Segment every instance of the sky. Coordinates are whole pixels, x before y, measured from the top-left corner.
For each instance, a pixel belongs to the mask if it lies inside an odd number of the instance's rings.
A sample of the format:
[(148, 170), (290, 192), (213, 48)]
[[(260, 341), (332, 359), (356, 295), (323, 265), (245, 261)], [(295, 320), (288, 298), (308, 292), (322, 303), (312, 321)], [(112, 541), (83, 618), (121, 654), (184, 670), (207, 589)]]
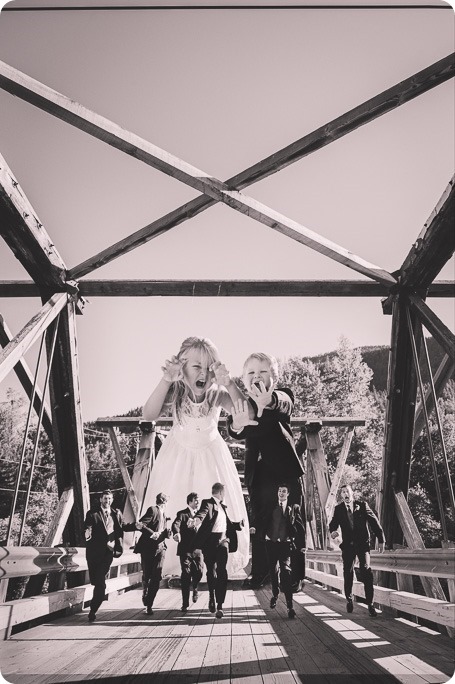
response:
[[(454, 12), (440, 9), (341, 10), (238, 10), (0, 12), (0, 59), (217, 178), (226, 179), (454, 51)], [(315, 355), (335, 349), (343, 335), (355, 346), (390, 344), (390, 316), (383, 316), (380, 298), (91, 298), (77, 322), (83, 419), (124, 413), (144, 403), (160, 377), (163, 361), (177, 352), (182, 340), (190, 334), (211, 337), (232, 374), (240, 374), (243, 360), (251, 351), (265, 351), (279, 357)], [(398, 270), (454, 172), (454, 84), (452, 79), (262, 181), (242, 191), (388, 271)], [(198, 195), (194, 190), (0, 90), (0, 150), (69, 269)], [(367, 278), (219, 203), (192, 219), (86, 276), (90, 279), (363, 279)], [(0, 299), (0, 311), (12, 333), (17, 333), (40, 307), (38, 298)], [(4, 242), (0, 243), (0, 280), (29, 280), (28, 275)], [(454, 327), (453, 301), (430, 298), (427, 303), (450, 328)], [(0, 387), (0, 401), (5, 400), (7, 388), (20, 389), (12, 371)], [(454, 279), (453, 258), (437, 278)], [(25, 357), (33, 368), (37, 345)], [(19, 0), (8, 7), (32, 5)]]

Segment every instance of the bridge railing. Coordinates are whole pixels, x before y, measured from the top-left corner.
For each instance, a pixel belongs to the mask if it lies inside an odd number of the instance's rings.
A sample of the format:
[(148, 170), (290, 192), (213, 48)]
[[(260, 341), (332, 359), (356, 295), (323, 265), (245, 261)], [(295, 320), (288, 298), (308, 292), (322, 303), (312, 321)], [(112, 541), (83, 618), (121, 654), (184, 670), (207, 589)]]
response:
[[(84, 548), (72, 547), (0, 547), (0, 580), (18, 577), (31, 577), (37, 575), (84, 572), (88, 570)], [(61, 611), (68, 613), (80, 611), (93, 596), (93, 585), (85, 584), (26, 598), (0, 603), (0, 631), (3, 639), (8, 638), (13, 627)], [(114, 558), (108, 578), (106, 582), (106, 594), (115, 594), (119, 591), (141, 584), (140, 556), (128, 550), (119, 558)], [(84, 575), (83, 583), (88, 580)]]
[[(403, 576), (417, 576), (452, 580), (455, 573), (455, 558), (454, 549), (444, 548), (414, 550), (399, 549), (382, 553), (371, 551), (371, 569), (391, 572)], [(375, 585), (374, 599), (381, 607), (390, 608), (416, 617), (422, 618), (451, 629), (455, 628), (455, 603), (420, 595), (415, 593), (387, 588)], [(314, 581), (343, 592), (343, 576), (341, 550), (316, 550), (307, 551), (307, 563), (306, 576)], [(365, 598), (363, 583), (354, 580), (353, 595)]]

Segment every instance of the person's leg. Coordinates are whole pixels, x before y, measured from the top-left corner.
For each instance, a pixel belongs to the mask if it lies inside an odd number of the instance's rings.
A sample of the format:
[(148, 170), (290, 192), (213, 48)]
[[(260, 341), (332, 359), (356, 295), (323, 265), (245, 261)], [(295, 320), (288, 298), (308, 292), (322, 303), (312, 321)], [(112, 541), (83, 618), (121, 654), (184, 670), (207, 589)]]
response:
[(144, 606), (148, 606), (148, 600), (149, 582), (151, 574), (151, 562), (152, 560), (148, 554), (142, 552), (141, 557), (142, 579), (142, 601)]
[(113, 557), (112, 553), (107, 553), (104, 559), (91, 568), (90, 575), (91, 582), (94, 587), (92, 599), (90, 603), (90, 612), (92, 618), (94, 616), (104, 600), (106, 588), (106, 576), (109, 570)]
[(344, 585), (344, 589), (347, 602), (347, 608), (348, 612), (353, 612), (353, 601), (352, 592), (354, 573), (354, 565), (356, 554), (352, 545), (342, 550), (343, 569)]
[(228, 543), (227, 540), (217, 546), (215, 569), (216, 569), (215, 592), (217, 607), (218, 609), (222, 609), (226, 594), (228, 577), (227, 572), (228, 550)]
[(215, 595), (216, 573), (215, 562), (216, 564), (216, 549), (210, 540), (203, 550), (204, 561), (206, 566), (207, 582), (209, 593), (209, 608), (210, 612), (215, 612)]
[(197, 601), (198, 595), (198, 585), (202, 578), (203, 572), (203, 564), (202, 551), (198, 549), (193, 551), (191, 561), (191, 575), (193, 590), (193, 602)]
[(257, 470), (253, 484), (249, 489), (252, 518), (257, 530), (256, 534), (251, 536), (251, 585), (260, 587), (264, 582), (268, 573), (268, 563), (264, 540), (259, 531), (264, 513), (264, 507), (266, 503), (266, 499), (264, 493), (263, 474), (259, 464), (256, 465)]
[(265, 543), (268, 560), (268, 567), (272, 588), (272, 594), (271, 607), (275, 607), (277, 598), (279, 594), (279, 565), (277, 551), (278, 543), (267, 540)]
[(289, 542), (280, 542), (278, 545), (280, 576), (281, 585), (285, 596), (288, 609), (292, 609), (293, 605), (292, 595), (291, 566), (291, 546)]
[(374, 586), (373, 573), (370, 566), (370, 553), (367, 551), (359, 551), (357, 554), (359, 561), (359, 566), (361, 574), (362, 581), (364, 585), (365, 593), (365, 598), (368, 605), (370, 605), (373, 603), (374, 591)]
[(156, 552), (156, 555), (152, 558), (151, 569), (151, 575), (149, 580), (147, 600), (147, 606), (152, 607), (154, 600), (159, 589), (160, 582), (162, 578), (162, 573), (165, 557), (166, 549), (161, 549)]
[(182, 609), (187, 609), (189, 605), (190, 588), (191, 578), (191, 564), (192, 562), (191, 553), (183, 553), (178, 557), (180, 558), (181, 572), (181, 581), (182, 603)]

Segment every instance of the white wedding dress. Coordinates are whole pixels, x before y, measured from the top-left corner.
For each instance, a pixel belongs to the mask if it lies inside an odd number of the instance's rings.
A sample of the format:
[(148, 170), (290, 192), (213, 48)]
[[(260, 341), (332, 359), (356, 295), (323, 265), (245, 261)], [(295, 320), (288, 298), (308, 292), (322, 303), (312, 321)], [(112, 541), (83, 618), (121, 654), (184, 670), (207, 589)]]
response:
[[(238, 534), (238, 551), (229, 554), (228, 571), (230, 577), (236, 574), (247, 565), (249, 558), (249, 523), (240, 481), (232, 456), (217, 428), (221, 407), (215, 405), (210, 409), (206, 398), (202, 403), (195, 403), (188, 399), (182, 408), (182, 416), (179, 423), (174, 415), (174, 424), (159, 451), (151, 473), (144, 501), (143, 511), (156, 503), (156, 495), (162, 491), (171, 497), (167, 503), (166, 516), (170, 518), (168, 525), (172, 524), (177, 512), (187, 507), (186, 498), (190, 492), (196, 492), (200, 500), (211, 497), (211, 488), (216, 481), (225, 485), (224, 503), (226, 503), (228, 516), (232, 522), (244, 521), (244, 528)], [(167, 541), (167, 549), (164, 566), (163, 574), (180, 575), (181, 571), (176, 542), (172, 538)]]

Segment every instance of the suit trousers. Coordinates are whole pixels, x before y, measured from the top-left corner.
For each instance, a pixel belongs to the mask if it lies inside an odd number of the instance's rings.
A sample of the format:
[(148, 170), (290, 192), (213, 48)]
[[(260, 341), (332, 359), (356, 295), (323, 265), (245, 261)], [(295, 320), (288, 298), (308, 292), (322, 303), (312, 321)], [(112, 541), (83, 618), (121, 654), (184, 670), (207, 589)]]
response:
[[(250, 505), (253, 519), (256, 523), (256, 528), (260, 528), (263, 522), (264, 514), (276, 504), (278, 486), (283, 480), (282, 476), (276, 478), (266, 471), (261, 462), (256, 465), (256, 470), (253, 482), (248, 488), (250, 499)], [(252, 536), (251, 576), (255, 579), (260, 579), (268, 574), (268, 562), (264, 539), (257, 534)], [(288, 503), (302, 506), (303, 494), (301, 478), (285, 478), (290, 488)], [(293, 581), (295, 582), (303, 578), (297, 566), (293, 572)]]
[(109, 571), (113, 558), (113, 552), (106, 548), (105, 557), (97, 563), (90, 563), (89, 568), (90, 583), (94, 586), (92, 599), (90, 603), (90, 611), (94, 613), (97, 611), (104, 600), (106, 588), (106, 576)]
[(151, 607), (157, 594), (162, 576), (162, 572), (165, 558), (166, 548), (158, 549), (154, 555), (143, 553), (141, 555), (142, 574), (143, 594), (143, 604), (146, 606)]
[(221, 534), (212, 532), (208, 541), (202, 549), (207, 572), (207, 581), (209, 592), (211, 596), (215, 595), (217, 605), (221, 607), (224, 602), (226, 594), (228, 577), (226, 568), (228, 559), (229, 549), (228, 539), (221, 541)]
[(291, 566), (291, 542), (274, 542), (266, 539), (265, 543), (269, 566), (269, 571), (271, 580), (273, 596), (278, 596), (280, 589), (280, 582), (285, 597), (288, 608), (292, 608), (292, 582), (291, 577), (292, 573)]
[(359, 561), (360, 573), (365, 591), (365, 596), (367, 604), (373, 603), (374, 588), (373, 587), (373, 574), (370, 565), (370, 555), (369, 551), (361, 551), (356, 549), (353, 543), (342, 549), (343, 570), (345, 595), (347, 599), (352, 599), (352, 591), (354, 575), (354, 567), (356, 556)]
[(192, 552), (185, 552), (180, 554), (181, 574), (181, 586), (183, 602), (183, 606), (189, 606), (190, 587), (192, 583), (193, 590), (196, 590), (203, 574), (203, 569), (202, 550), (197, 549)]

